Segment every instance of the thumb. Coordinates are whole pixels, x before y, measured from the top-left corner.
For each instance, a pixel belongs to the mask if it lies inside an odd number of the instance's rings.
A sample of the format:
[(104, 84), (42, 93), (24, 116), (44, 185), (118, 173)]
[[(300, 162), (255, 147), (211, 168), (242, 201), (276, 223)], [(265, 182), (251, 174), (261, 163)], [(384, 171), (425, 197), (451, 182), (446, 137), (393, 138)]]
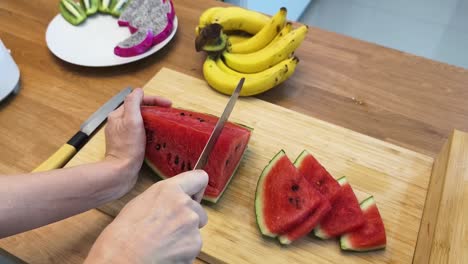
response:
[(191, 171), (188, 171), (175, 176), (169, 179), (169, 180), (173, 181), (180, 186), (183, 191), (188, 195), (194, 197), (199, 202), (200, 202), (208, 182), (208, 175), (205, 171), (201, 170), (195, 170)]

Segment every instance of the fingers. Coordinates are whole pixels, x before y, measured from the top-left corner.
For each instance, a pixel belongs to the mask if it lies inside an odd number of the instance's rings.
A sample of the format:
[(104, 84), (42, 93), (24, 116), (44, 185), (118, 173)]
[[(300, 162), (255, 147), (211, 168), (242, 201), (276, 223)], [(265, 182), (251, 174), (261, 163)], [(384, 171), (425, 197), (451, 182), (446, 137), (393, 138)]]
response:
[(151, 105), (166, 107), (170, 107), (172, 103), (170, 100), (162, 97), (156, 96), (144, 96), (143, 101), (143, 105), (153, 106)]
[(199, 219), (199, 228), (200, 228), (204, 227), (207, 223), (208, 219), (207, 213), (206, 212), (201, 205), (201, 204), (195, 201), (192, 201), (191, 209), (198, 215)]
[(188, 195), (192, 197), (193, 196), (199, 197), (200, 195), (202, 196), (206, 186), (208, 182), (208, 176), (205, 171), (201, 170), (196, 170), (192, 171), (188, 171), (175, 176), (168, 180), (173, 181), (178, 185), (179, 185), (184, 192)]
[(124, 111), (124, 106), (122, 105), (120, 106), (115, 110), (109, 114), (109, 117), (115, 118), (119, 118), (123, 115)]
[(192, 199), (199, 203), (201, 203), (206, 187), (206, 185), (203, 189), (196, 194), (194, 195), (192, 195)]
[(138, 88), (136, 88), (125, 98), (124, 105), (124, 118), (131, 120), (140, 117), (141, 119), (140, 106), (141, 105), (143, 98), (143, 93), (142, 89)]

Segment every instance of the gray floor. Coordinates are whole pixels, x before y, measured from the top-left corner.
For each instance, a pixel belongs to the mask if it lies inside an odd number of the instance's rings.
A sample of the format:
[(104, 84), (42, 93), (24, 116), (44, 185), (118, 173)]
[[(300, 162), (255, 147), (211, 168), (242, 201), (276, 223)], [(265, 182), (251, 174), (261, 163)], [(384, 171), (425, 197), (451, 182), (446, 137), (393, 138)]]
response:
[[(428, 58), (468, 69), (468, 0), (328, 0), (312, 0), (305, 10), (300, 19), (301, 22), (346, 35)], [(259, 0), (244, 0), (236, 2), (240, 5)], [(276, 1), (270, 0), (269, 5)]]

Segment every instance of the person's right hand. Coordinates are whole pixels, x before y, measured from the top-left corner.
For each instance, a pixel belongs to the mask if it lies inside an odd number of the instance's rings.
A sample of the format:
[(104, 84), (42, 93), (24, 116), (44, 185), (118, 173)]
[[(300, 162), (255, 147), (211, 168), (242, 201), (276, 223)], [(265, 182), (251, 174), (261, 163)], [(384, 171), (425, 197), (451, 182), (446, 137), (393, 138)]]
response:
[(94, 245), (85, 263), (192, 263), (201, 250), (202, 241), (199, 229), (206, 225), (208, 216), (198, 201), (192, 199), (191, 197), (201, 197), (208, 182), (208, 175), (202, 170), (184, 172), (183, 173), (155, 184), (127, 204), (116, 218), (101, 234)]

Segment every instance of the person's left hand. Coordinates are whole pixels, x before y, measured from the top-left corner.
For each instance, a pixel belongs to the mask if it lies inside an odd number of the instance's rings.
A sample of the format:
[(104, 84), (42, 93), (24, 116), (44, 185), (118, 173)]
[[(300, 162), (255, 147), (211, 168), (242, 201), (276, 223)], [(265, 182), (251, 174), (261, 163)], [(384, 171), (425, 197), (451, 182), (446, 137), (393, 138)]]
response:
[(109, 113), (107, 125), (105, 130), (106, 142), (106, 150), (105, 159), (113, 162), (117, 162), (119, 166), (125, 168), (124, 179), (128, 186), (128, 190), (132, 188), (137, 179), (138, 172), (142, 165), (145, 153), (146, 139), (144, 127), (140, 109), (141, 105), (156, 105), (166, 107), (171, 107), (171, 101), (164, 98), (153, 96), (144, 96), (142, 89), (137, 88), (125, 98), (124, 104), (110, 114)]

